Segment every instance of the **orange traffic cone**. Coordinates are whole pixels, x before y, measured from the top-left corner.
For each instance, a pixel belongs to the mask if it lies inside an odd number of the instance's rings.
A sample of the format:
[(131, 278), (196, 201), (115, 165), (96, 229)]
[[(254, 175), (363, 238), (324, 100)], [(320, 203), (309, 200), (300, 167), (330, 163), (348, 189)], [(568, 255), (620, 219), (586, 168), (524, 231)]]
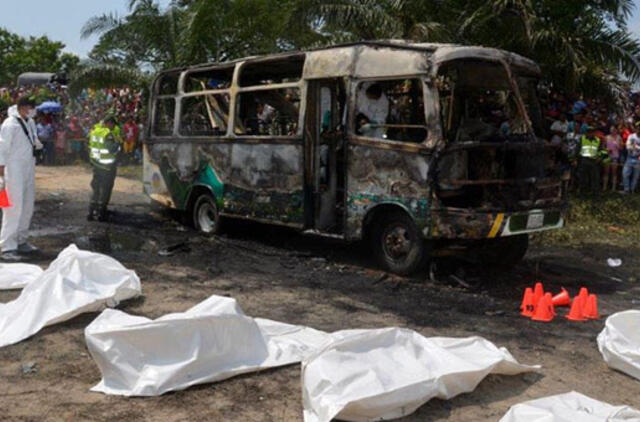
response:
[(600, 319), (598, 312), (597, 296), (595, 294), (591, 294), (588, 298), (587, 303), (583, 310), (583, 316), (588, 319)]
[(582, 313), (582, 303), (578, 295), (573, 299), (569, 314), (565, 317), (571, 321), (586, 321)]
[(555, 312), (553, 308), (552, 299), (551, 293), (546, 293), (540, 300), (536, 308), (535, 314), (531, 319), (535, 321), (545, 322), (549, 322), (553, 320), (555, 315)]
[(0, 209), (4, 208), (8, 208), (11, 207), (11, 204), (8, 197), (7, 191), (6, 189), (2, 189), (4, 190), (0, 191)]
[(571, 304), (571, 300), (568, 291), (564, 288), (562, 288), (561, 293), (557, 294), (558, 295), (553, 296), (552, 301), (554, 307), (561, 306), (568, 306)]
[(534, 305), (534, 309), (538, 304), (540, 300), (544, 295), (544, 291), (542, 283), (538, 281), (538, 282), (535, 283), (533, 301)]
[(533, 298), (534, 298), (533, 291), (531, 287), (527, 287), (525, 290), (520, 309), (521, 311), (521, 315), (528, 317), (532, 317), (534, 313), (535, 307)]
[(586, 287), (582, 287), (579, 292), (578, 297), (578, 299), (581, 303), (581, 309), (582, 309), (586, 306), (589, 294), (588, 290)]

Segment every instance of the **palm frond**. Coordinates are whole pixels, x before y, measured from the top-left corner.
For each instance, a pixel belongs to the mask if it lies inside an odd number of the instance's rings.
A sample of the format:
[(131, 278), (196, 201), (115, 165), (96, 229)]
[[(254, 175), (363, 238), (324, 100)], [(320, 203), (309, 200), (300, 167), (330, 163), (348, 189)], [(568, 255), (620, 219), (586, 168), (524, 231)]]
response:
[(109, 13), (98, 16), (90, 18), (84, 25), (81, 30), (81, 38), (84, 39), (88, 38), (94, 35), (102, 34), (119, 26), (123, 21), (118, 17), (117, 13)]
[(136, 69), (114, 65), (89, 63), (78, 67), (71, 77), (71, 83), (69, 86), (69, 90), (72, 95), (76, 95), (84, 88), (88, 87), (96, 89), (118, 86), (132, 86), (136, 88), (144, 88), (148, 86), (150, 81), (150, 76)]

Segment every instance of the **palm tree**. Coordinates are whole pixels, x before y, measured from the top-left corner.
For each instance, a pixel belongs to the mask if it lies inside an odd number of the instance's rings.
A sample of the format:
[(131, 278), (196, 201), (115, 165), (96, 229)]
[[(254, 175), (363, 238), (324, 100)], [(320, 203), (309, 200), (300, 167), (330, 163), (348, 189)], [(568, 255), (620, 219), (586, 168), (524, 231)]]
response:
[(181, 65), (186, 61), (182, 40), (185, 17), (184, 9), (171, 4), (164, 12), (153, 0), (130, 0), (130, 14), (122, 18), (113, 13), (109, 13), (91, 18), (83, 27), (81, 33), (81, 38), (87, 38), (93, 35), (101, 35), (99, 42), (92, 52), (92, 56), (102, 62), (113, 64), (120, 64), (130, 67), (143, 67), (150, 66), (156, 69)]
[(439, 10), (447, 5), (445, 0), (420, 1), (410, 0), (303, 0), (297, 6), (297, 10), (303, 10), (309, 15), (314, 16), (319, 25), (316, 29), (322, 32), (331, 33), (341, 40), (367, 40), (400, 38), (421, 41), (447, 40), (451, 38), (448, 27), (437, 19)]
[(530, 57), (541, 64), (546, 78), (551, 82), (565, 89), (614, 94), (620, 88), (621, 78), (636, 81), (640, 79), (640, 45), (627, 29), (626, 24), (634, 8), (634, 0), (586, 0), (580, 1), (554, 0), (305, 0), (300, 3), (323, 23), (321, 30), (338, 35), (345, 40), (404, 38), (419, 41), (450, 41), (466, 44), (475, 44), (506, 49)]
[(472, 41), (513, 51), (532, 58), (540, 63), (547, 78), (562, 88), (573, 91), (577, 90), (595, 93), (613, 93), (620, 88), (621, 78), (633, 81), (640, 79), (640, 43), (628, 31), (626, 24), (634, 7), (633, 0), (586, 0), (579, 2), (540, 0), (485, 0), (466, 2), (466, 9), (460, 14), (464, 17), (458, 33), (462, 42)]

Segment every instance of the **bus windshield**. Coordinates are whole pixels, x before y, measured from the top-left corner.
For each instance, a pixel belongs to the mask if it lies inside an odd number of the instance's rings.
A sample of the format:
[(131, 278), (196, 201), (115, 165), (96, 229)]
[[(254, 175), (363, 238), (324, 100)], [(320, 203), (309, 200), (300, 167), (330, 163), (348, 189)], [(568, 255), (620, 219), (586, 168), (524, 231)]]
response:
[(457, 60), (445, 65), (440, 71), (438, 81), (443, 128), (449, 142), (498, 142), (514, 138), (522, 137), (528, 133), (527, 116), (520, 110), (518, 93), (514, 92), (507, 72), (501, 63), (474, 60)]

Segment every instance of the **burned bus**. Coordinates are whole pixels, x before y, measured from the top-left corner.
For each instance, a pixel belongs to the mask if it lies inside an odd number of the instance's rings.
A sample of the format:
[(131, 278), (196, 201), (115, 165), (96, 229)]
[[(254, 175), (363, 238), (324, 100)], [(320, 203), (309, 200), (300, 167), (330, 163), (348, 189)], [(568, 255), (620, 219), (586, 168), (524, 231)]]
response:
[(354, 241), (367, 238), (379, 263), (386, 269), (403, 275), (412, 272), (431, 255), (460, 250), (477, 250), (484, 259), (515, 264), (526, 253), (529, 233), (561, 228), (564, 224), (568, 178), (560, 162), (561, 151), (546, 141), (537, 92), (540, 69), (534, 62), (512, 53), (481, 47), (387, 41), (359, 43), (167, 70), (158, 75), (153, 85), (144, 151), (144, 188), (149, 197), (164, 206), (183, 211), (193, 226), (205, 233), (217, 233), (224, 218), (239, 218), (292, 227), (303, 232)]

